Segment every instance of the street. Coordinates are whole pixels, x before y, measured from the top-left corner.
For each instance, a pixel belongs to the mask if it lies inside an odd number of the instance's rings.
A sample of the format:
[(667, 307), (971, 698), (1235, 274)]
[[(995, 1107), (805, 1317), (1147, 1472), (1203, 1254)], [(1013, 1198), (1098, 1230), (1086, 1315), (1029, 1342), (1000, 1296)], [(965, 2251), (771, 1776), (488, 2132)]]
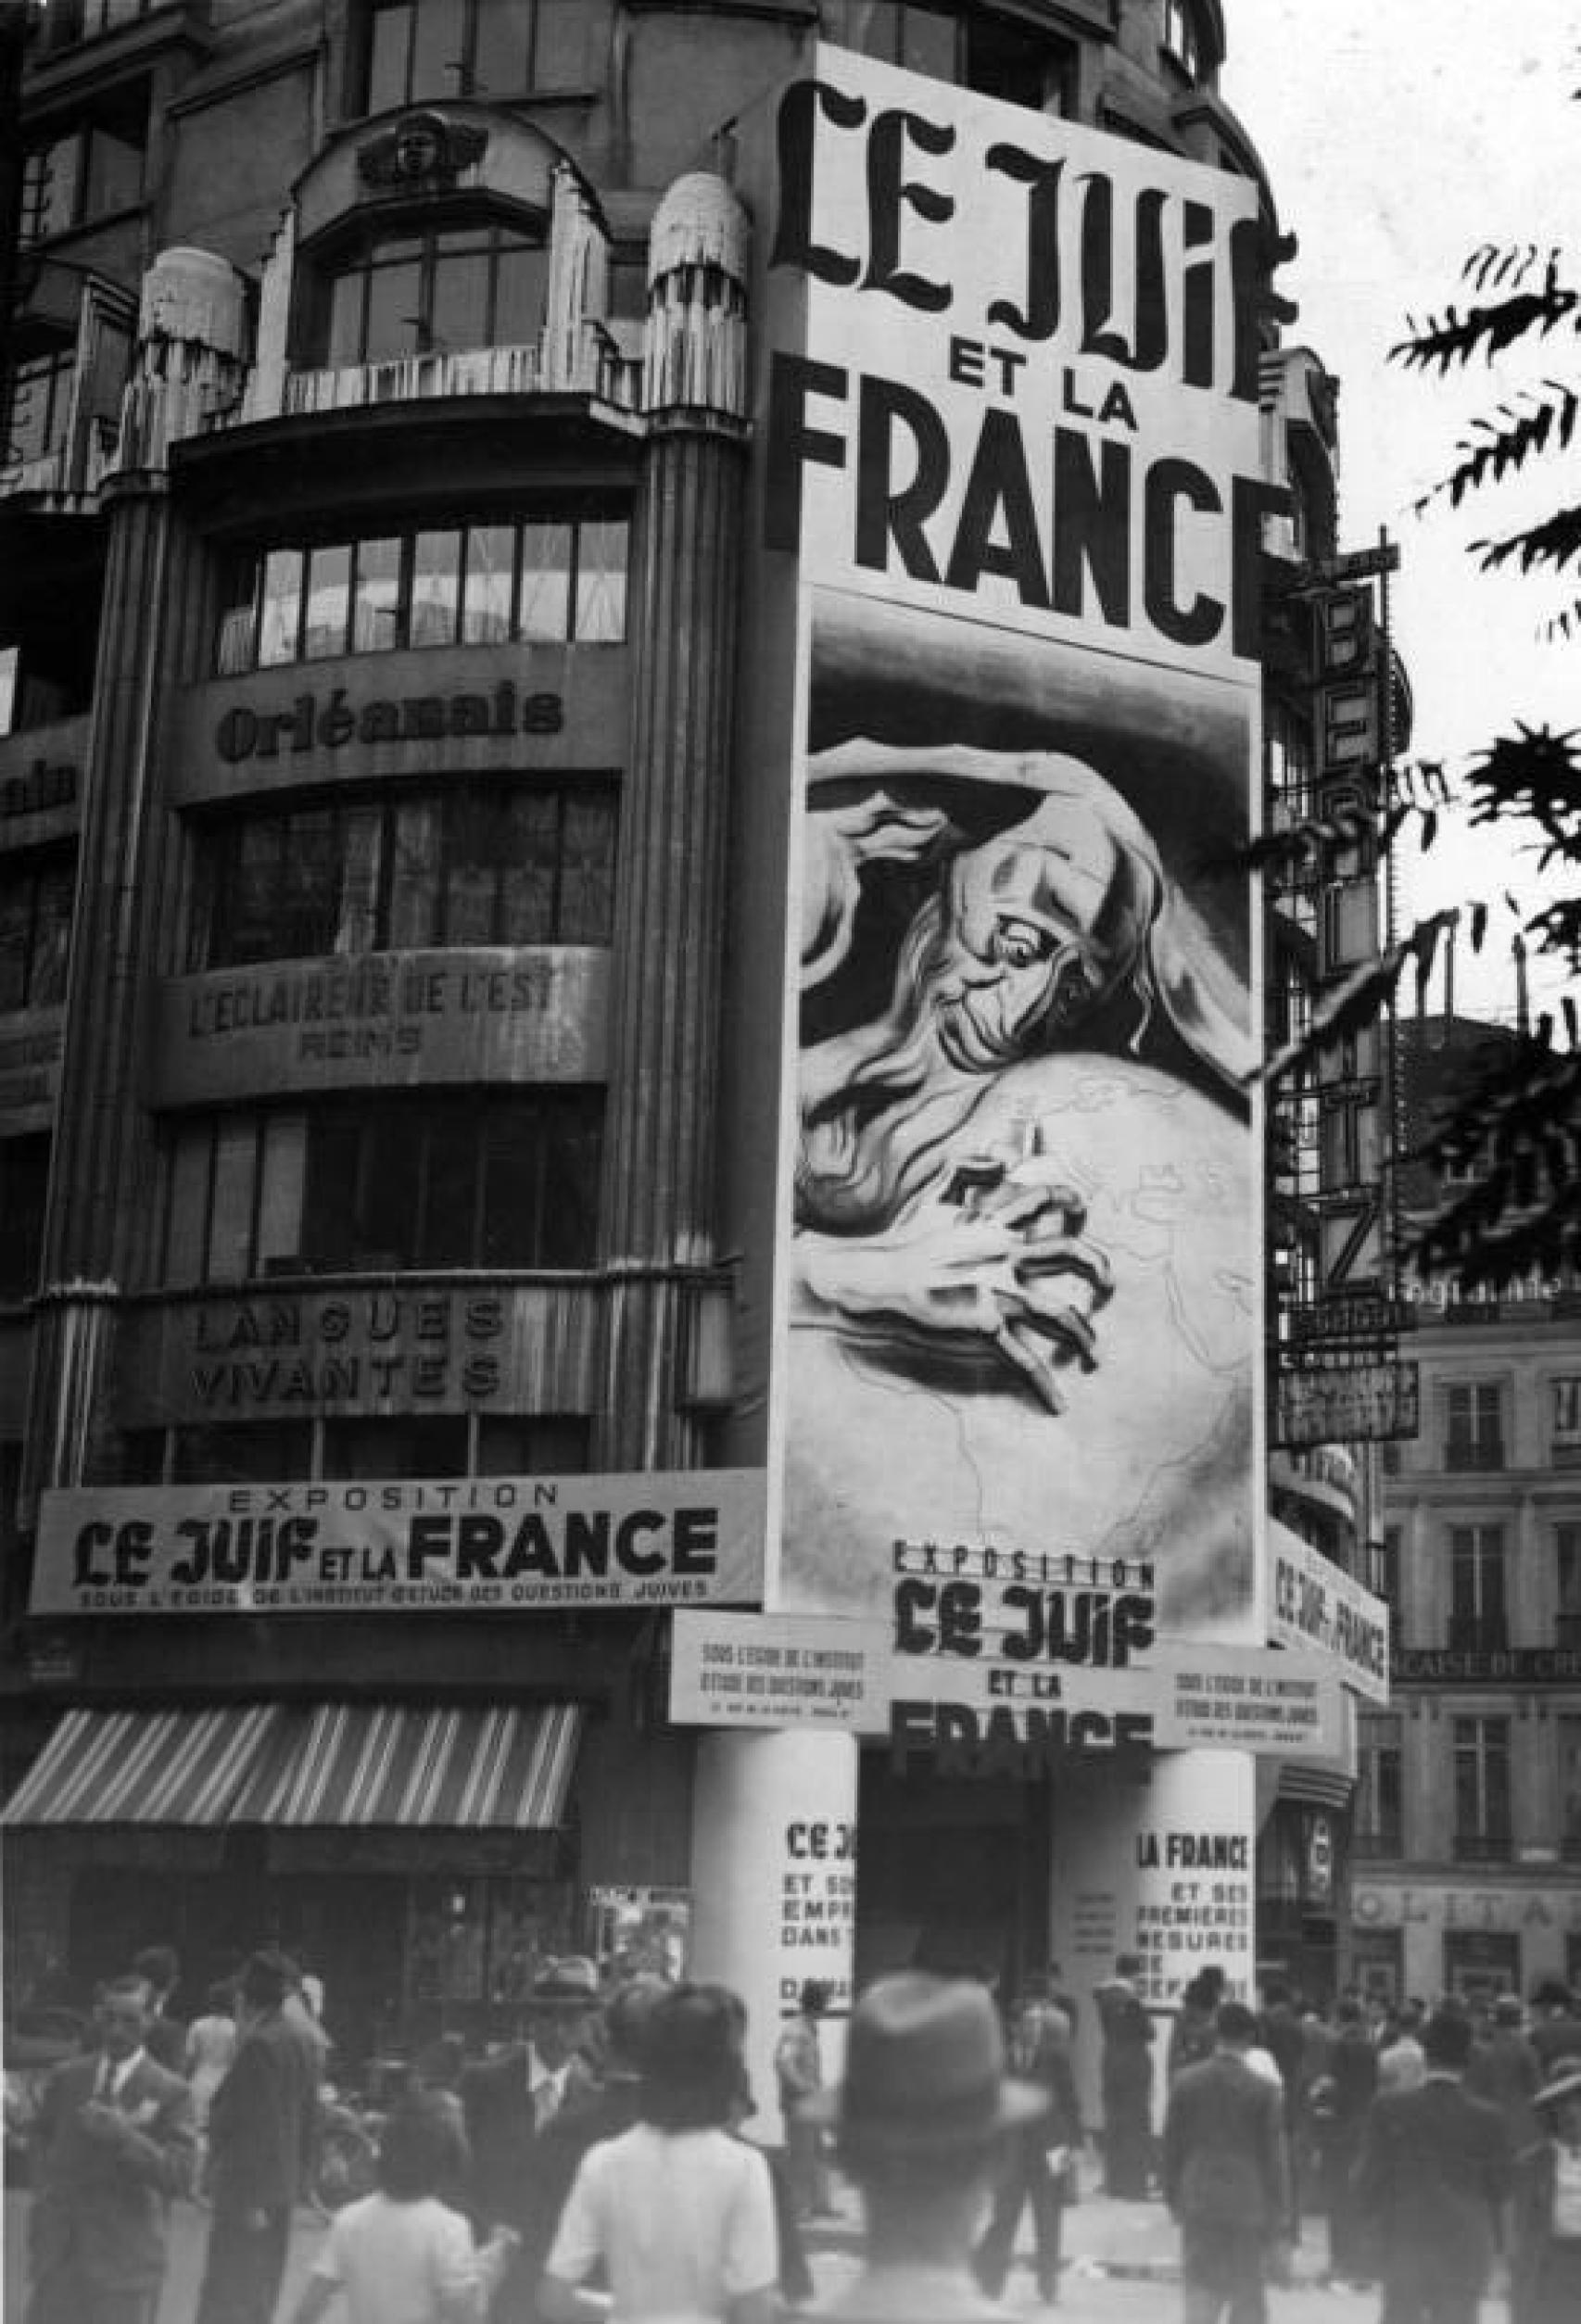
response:
[[(1181, 2307), (1178, 2285), (1170, 2279), (1175, 2238), (1160, 2204), (1119, 2203), (1096, 2195), (1081, 2201), (1067, 2216), (1067, 2258), (1057, 2311), (1037, 2303), (1030, 2270), (1016, 2267), (1006, 2304), (1013, 2314), (1029, 2317), (1056, 2316), (1066, 2324), (1173, 2324)], [(1322, 2221), (1309, 2228), (1299, 2256), (1296, 2284), (1271, 2292), (1271, 2324), (1373, 2324), (1378, 2309), (1377, 2292), (1325, 2288), (1314, 2280), (1322, 2261)], [(197, 2206), (178, 2204), (172, 2224), (171, 2260), (157, 2324), (191, 2324), (202, 2262), (207, 2219)], [(26, 2194), (7, 2190), (5, 2210), (6, 2233), (4, 2324), (24, 2324)], [(813, 2265), (820, 2301), (826, 2301), (852, 2279), (857, 2267), (854, 2217), (847, 2205), (838, 2227), (814, 2243)], [(278, 2324), (288, 2324), (292, 2299), (309, 2269), (323, 2227), (305, 2212), (298, 2220)], [(1505, 2324), (1502, 2302), (1484, 2303), (1483, 2324)]]

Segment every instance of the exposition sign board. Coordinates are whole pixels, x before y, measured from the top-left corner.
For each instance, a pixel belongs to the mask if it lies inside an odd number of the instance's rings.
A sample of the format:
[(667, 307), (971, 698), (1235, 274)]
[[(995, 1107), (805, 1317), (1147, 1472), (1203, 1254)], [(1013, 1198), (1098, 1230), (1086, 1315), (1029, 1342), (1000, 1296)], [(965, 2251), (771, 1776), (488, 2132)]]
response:
[(942, 1773), (1027, 1772), (1070, 1750), (1205, 1747), (1253, 1751), (1281, 1757), (1333, 1757), (1344, 1747), (1338, 1680), (1324, 1657), (1205, 1642), (1157, 1641), (1107, 1666), (1047, 1657), (1015, 1660), (1013, 1636), (945, 1652), (904, 1645), (906, 1633), (870, 1619), (765, 1616), (678, 1610), (673, 1624), (670, 1714), (677, 1724), (754, 1728), (815, 1727), (888, 1736), (896, 1764), (929, 1756)]
[(551, 1607), (754, 1603), (762, 1592), (765, 1481), (757, 1470), (621, 1474), (51, 1490), (43, 1494), (31, 1611), (54, 1615), (533, 1610)]
[(1390, 1689), (1390, 1611), (1387, 1602), (1374, 1596), (1284, 1524), (1276, 1522), (1272, 1529), (1269, 1636), (1283, 1646), (1332, 1656), (1340, 1677), (1357, 1692), (1377, 1702), (1387, 1702)]
[(1255, 1638), (1261, 1270), (1256, 1130), (1245, 1078), (1258, 1054), (1249, 885), (1241, 851), (1253, 827), (1258, 754), (1257, 569), (1262, 516), (1279, 498), (1260, 482), (1254, 292), (1261, 263), (1257, 188), (1243, 178), (823, 47), (811, 75), (784, 91), (758, 144), (743, 125), (743, 172), (764, 221), (761, 542), (743, 717), (757, 783), (774, 767), (789, 790), (787, 985), (798, 1002), (779, 1098), (786, 1140), (773, 1339), (775, 1441), (784, 1444), (784, 1512), (768, 1602), (790, 1610), (875, 1614), (886, 1604), (893, 1543), (945, 1541), (972, 1560), (1150, 1560), (1171, 1631)]

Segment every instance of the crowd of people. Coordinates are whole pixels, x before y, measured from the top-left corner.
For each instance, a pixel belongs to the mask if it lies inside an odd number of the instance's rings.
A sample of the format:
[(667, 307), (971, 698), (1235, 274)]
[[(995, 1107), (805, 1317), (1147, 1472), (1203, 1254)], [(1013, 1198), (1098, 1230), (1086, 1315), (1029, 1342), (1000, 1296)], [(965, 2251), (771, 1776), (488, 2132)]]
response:
[[(1183, 2324), (1261, 2324), (1308, 2208), (1324, 2213), (1331, 2280), (1380, 2287), (1382, 2324), (1475, 2324), (1482, 2291), (1501, 2268), (1511, 2324), (1573, 2324), (1581, 2314), (1581, 2014), (1562, 1986), (1490, 2003), (1384, 2006), (1352, 1992), (1323, 2012), (1272, 1986), (1256, 2012), (1204, 1968), (1168, 2023), (1162, 2125), (1152, 2128), (1154, 2021), (1127, 1957), (1092, 1995), (1103, 2121), (1084, 2126), (1075, 2062), (1081, 2013), (1056, 1968), (1002, 1996), (985, 1979), (904, 1972), (877, 1980), (852, 2008), (841, 2079), (827, 2082), (819, 2033), (830, 1993), (810, 1981), (776, 2038), (775, 2069), (785, 2142), (768, 2150), (741, 2135), (753, 2112), (741, 2002), (725, 1987), (641, 1976), (607, 1989), (587, 1958), (546, 1961), (530, 1987), (521, 2040), (470, 2063), (451, 2041), (418, 2062), (380, 2123), (374, 2186), (331, 2218), (286, 2324), (344, 2315), (350, 2324), (765, 2324), (812, 2295), (803, 2229), (830, 2204), (830, 2162), (861, 2196), (865, 2256), (860, 2277), (828, 2314), (870, 2324), (968, 2324), (997, 2316), (1025, 2215), (1039, 2298), (1059, 2299), (1064, 2218), (1093, 2133), (1112, 2196), (1163, 2200), (1180, 2228)], [(38, 2110), (27, 2324), (154, 2324), (164, 2282), (171, 2200), (202, 2189), (208, 2242), (192, 2324), (275, 2324), (296, 2208), (310, 2185), (326, 2060), (322, 1987), (276, 1950), (255, 1952), (187, 2026), (171, 2014), (175, 1956), (155, 1947), (100, 1989), (91, 2046), (55, 2070)]]

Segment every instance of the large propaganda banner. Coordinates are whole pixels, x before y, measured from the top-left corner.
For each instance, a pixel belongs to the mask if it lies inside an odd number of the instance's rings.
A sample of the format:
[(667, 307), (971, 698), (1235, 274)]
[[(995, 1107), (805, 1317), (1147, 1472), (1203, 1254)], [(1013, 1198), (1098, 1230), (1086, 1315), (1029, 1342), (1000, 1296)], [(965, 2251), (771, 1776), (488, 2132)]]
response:
[[(765, 565), (794, 572), (779, 600), (797, 622), (789, 857), (790, 991), (773, 1384), (784, 1492), (771, 1603), (790, 1611), (892, 1615), (898, 1582), (933, 1560), (991, 1598), (1005, 1575), (1050, 1593), (1142, 1586), (1167, 1632), (1257, 1638), (1255, 1530), (1259, 1468), (1260, 1182), (1247, 1078), (1258, 1049), (1247, 841), (1258, 766), (1257, 558), (1271, 493), (1258, 475), (1257, 188), (1241, 179), (826, 47), (772, 113), (772, 218), (759, 222), (765, 340), (757, 393)], [(787, 764), (764, 714), (757, 765)]]

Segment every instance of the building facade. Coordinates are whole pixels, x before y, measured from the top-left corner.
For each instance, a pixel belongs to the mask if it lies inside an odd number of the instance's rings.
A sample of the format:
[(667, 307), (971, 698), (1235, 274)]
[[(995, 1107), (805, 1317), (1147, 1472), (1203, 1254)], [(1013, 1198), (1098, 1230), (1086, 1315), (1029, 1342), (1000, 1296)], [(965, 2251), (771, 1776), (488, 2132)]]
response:
[[(1535, 1279), (1474, 1297), (1446, 1282), (1421, 1285), (1412, 1346), (1422, 1372), (1421, 1435), (1392, 1449), (1383, 1484), (1387, 1588), (1396, 1632), (1391, 1707), (1363, 1716), (1352, 1937), (1358, 1971), (1394, 1993), (1531, 1991), (1542, 1980), (1581, 1978), (1581, 1805), (1580, 1498), (1576, 1436), (1581, 1356), (1576, 1286), (1567, 1280)], [(1454, 1016), (1421, 1018), (1404, 1029), (1407, 1118), (1413, 1143), (1430, 1124), (1435, 1105), (1480, 1044), (1509, 1038), (1495, 1026)], [(1426, 1208), (1436, 1189), (1420, 1166), (1406, 1191), (1413, 1208)]]
[[(92, 1979), (154, 1938), (176, 1942), (196, 1976), (268, 1933), (312, 1957), (353, 2055), (449, 2029), (497, 2032), (546, 1951), (672, 1959), (686, 1925), (715, 1969), (753, 1941), (720, 1920), (751, 1822), (818, 1873), (824, 1925), (800, 1964), (848, 1976), (910, 1955), (1017, 1972), (1060, 1944), (1088, 1970), (1116, 1950), (1132, 1906), (1083, 1913), (1078, 1843), (1094, 1786), (1136, 1794), (1137, 1766), (920, 1782), (847, 1738), (704, 1737), (669, 1718), (670, 1610), (763, 1601), (774, 1240), (769, 1058), (783, 1011), (785, 858), (767, 843), (750, 740), (761, 701), (768, 215), (753, 192), (770, 104), (824, 41), (865, 59), (1233, 181), (1244, 217), (1237, 277), (1270, 508), (1306, 465), (1299, 522), (1332, 527), (1333, 427), (1308, 361), (1277, 359), (1274, 208), (1253, 145), (1217, 92), (1225, 30), (1212, 0), (1076, 0), (997, 6), (601, 0), (70, 0), (44, 10), (26, 45), (0, 530), (0, 1496), (13, 1974)], [(1241, 659), (1256, 678), (1258, 570), (1325, 551), (1268, 531), (1252, 501)], [(1191, 1824), (1184, 1753), (1152, 1766), (1154, 1827)], [(1195, 615), (1180, 572), (1150, 575), (1147, 603), (1185, 650)], [(819, 777), (838, 815), (850, 726), (831, 717)], [(1123, 1557), (1092, 1576), (1107, 1622), (1128, 1586)], [(1240, 1633), (1261, 1643), (1263, 1579), (1248, 1569)], [(1175, 1045), (1200, 1080), (1214, 1043), (1199, 1025)], [(1344, 1758), (1315, 1805), (1343, 1812)]]

